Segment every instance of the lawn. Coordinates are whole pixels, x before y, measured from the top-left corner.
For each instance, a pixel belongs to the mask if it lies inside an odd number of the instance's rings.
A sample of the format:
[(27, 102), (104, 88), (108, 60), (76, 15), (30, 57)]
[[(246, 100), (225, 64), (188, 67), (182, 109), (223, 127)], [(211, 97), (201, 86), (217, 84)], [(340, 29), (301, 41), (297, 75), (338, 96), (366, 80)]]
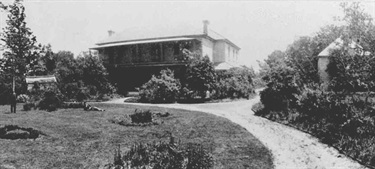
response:
[[(252, 135), (239, 125), (235, 124), (224, 118), (204, 113), (181, 110), (151, 107), (114, 104), (103, 104), (97, 103), (93, 105), (106, 109), (104, 112), (83, 111), (83, 109), (60, 109), (54, 112), (48, 112), (36, 110), (28, 111), (20, 111), (22, 106), (19, 103), (17, 114), (9, 114), (9, 106), (0, 106), (0, 127), (11, 124), (23, 127), (35, 129), (47, 134), (36, 139), (20, 139), (16, 140), (0, 139), (0, 168), (7, 168), (12, 166), (16, 168), (100, 168), (108, 163), (113, 162), (114, 149), (120, 144), (121, 152), (128, 150), (131, 145), (138, 142), (147, 143), (155, 141), (168, 141), (168, 133), (171, 133), (183, 143), (193, 142), (202, 144), (213, 154), (214, 162), (214, 168), (274, 168), (271, 154), (267, 148), (263, 145)], [(168, 112), (172, 115), (162, 118), (163, 124), (142, 127), (138, 126), (127, 127), (109, 122), (109, 119), (127, 114), (133, 113), (135, 109), (149, 109), (161, 112)]]

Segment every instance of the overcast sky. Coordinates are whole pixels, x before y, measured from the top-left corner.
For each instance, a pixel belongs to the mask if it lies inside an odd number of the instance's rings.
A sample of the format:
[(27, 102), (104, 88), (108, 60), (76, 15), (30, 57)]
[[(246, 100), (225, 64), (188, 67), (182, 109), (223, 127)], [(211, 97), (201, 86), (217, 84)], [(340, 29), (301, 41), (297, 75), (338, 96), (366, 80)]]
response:
[[(101, 1), (97, 0), (81, 1), (62, 0), (58, 1), (26, 1), (25, 5), (28, 25), (36, 36), (39, 43), (52, 45), (52, 49), (56, 52), (60, 50), (68, 50), (77, 54), (82, 51), (86, 51), (96, 43), (106, 37), (108, 29), (120, 32), (130, 27), (151, 27), (160, 25), (174, 27), (178, 27), (182, 25), (193, 25), (198, 28), (202, 28), (202, 20), (210, 20), (210, 29), (219, 33), (241, 47), (240, 56), (240, 63), (258, 68), (256, 60), (264, 60), (273, 50), (285, 50), (287, 46), (300, 36), (311, 36), (323, 26), (334, 22), (333, 17), (343, 15), (339, 5), (341, 1), (257, 1), (179, 1), (175, 2), (169, 1)], [(375, 17), (375, 1), (364, 1), (362, 5), (367, 13)], [(2, 13), (0, 20), (0, 27), (4, 27), (5, 17)], [(13, 1), (2, 1), (6, 4)]]

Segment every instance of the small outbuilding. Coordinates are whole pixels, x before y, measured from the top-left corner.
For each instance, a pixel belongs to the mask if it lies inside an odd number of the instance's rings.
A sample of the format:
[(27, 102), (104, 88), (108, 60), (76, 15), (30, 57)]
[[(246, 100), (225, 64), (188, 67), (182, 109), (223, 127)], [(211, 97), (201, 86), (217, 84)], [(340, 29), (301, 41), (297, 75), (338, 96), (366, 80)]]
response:
[(346, 46), (344, 46), (344, 42), (342, 38), (340, 38), (342, 37), (338, 38), (333, 42), (326, 47), (323, 51), (318, 54), (318, 69), (320, 78), (323, 83), (328, 83), (329, 81), (329, 75), (327, 71), (327, 69), (329, 62), (329, 57), (331, 56), (331, 52), (335, 50), (337, 50), (344, 47), (345, 48), (347, 49), (350, 55), (352, 55), (356, 54), (363, 55), (367, 53), (363, 51), (363, 47), (358, 44), (357, 42), (353, 41)]
[(32, 90), (32, 89), (37, 87), (41, 90), (45, 90), (51, 88), (56, 88), (57, 86), (57, 81), (55, 76), (53, 75), (45, 75), (43, 76), (26, 76), (27, 89), (28, 91)]

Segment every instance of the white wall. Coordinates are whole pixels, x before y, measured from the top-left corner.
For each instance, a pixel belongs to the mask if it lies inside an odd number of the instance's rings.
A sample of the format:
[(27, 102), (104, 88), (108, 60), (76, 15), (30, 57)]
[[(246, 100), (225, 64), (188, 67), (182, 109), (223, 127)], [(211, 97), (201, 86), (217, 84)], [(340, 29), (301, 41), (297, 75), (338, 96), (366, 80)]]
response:
[(212, 41), (205, 38), (201, 38), (202, 46), (202, 55), (203, 57), (207, 55), (209, 57), (210, 61), (213, 61), (213, 53), (214, 43)]
[(238, 62), (238, 56), (239, 50), (235, 48), (231, 45), (227, 43), (225, 43), (225, 61), (229, 63), (237, 64)]
[(327, 68), (329, 63), (329, 58), (327, 57), (319, 57), (318, 62), (318, 69), (321, 81), (324, 83), (328, 83), (329, 81), (329, 76), (327, 72)]
[(214, 44), (213, 61), (214, 63), (218, 63), (225, 62), (225, 55), (226, 57), (225, 51), (226, 43), (223, 41), (218, 41)]

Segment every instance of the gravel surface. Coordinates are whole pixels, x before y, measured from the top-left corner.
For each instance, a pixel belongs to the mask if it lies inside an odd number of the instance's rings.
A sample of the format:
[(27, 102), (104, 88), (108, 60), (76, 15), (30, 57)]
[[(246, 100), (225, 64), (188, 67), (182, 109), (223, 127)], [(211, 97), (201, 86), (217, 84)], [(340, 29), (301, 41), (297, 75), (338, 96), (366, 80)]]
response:
[[(304, 168), (313, 169), (359, 169), (366, 168), (355, 161), (341, 154), (335, 149), (319, 142), (318, 140), (310, 135), (290, 127), (274, 122), (268, 120), (261, 117), (255, 116), (251, 109), (252, 105), (260, 101), (258, 96), (253, 99), (233, 102), (219, 103), (195, 104), (152, 104), (154, 106), (171, 108), (184, 109), (195, 111), (200, 111), (224, 117), (240, 125), (245, 128), (262, 142), (267, 147), (271, 150), (274, 158), (274, 164), (276, 169), (300, 169)], [(149, 105), (151, 104), (130, 103), (124, 103), (123, 99), (106, 102), (108, 103), (117, 103), (143, 105)]]

